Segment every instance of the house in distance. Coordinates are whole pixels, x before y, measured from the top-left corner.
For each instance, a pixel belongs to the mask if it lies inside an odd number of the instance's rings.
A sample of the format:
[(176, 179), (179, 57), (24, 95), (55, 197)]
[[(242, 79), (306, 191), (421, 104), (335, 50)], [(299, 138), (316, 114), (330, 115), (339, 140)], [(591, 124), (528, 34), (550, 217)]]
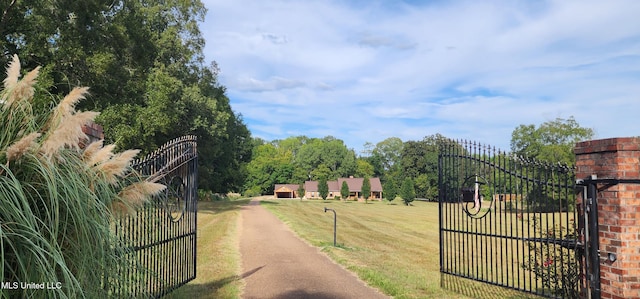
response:
[[(364, 199), (362, 192), (362, 187), (364, 178), (356, 178), (352, 177), (346, 178), (339, 178), (333, 181), (327, 181), (329, 192), (327, 199), (331, 199), (341, 196), (341, 189), (343, 182), (346, 182), (349, 188), (349, 199), (354, 200)], [(298, 193), (299, 185), (295, 184), (275, 184), (274, 191), (274, 198), (299, 198)], [(306, 181), (304, 184), (305, 193), (303, 199), (322, 199), (318, 191), (318, 181)], [(382, 199), (382, 185), (379, 178), (375, 177), (370, 179), (371, 192), (368, 199), (378, 200)]]

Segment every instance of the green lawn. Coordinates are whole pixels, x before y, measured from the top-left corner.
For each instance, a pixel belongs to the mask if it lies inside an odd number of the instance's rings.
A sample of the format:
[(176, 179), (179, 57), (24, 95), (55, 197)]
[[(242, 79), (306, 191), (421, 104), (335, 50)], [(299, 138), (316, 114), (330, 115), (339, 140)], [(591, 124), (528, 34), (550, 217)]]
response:
[[(269, 200), (261, 203), (286, 223), (302, 238), (311, 244), (320, 248), (333, 259), (355, 273), (369, 284), (396, 298), (526, 298), (522, 294), (498, 287), (441, 274), (439, 270), (439, 248), (438, 203), (414, 202), (412, 206), (406, 206), (399, 202), (388, 203), (384, 202), (351, 202), (312, 200)], [(337, 216), (337, 247), (333, 247), (333, 215), (332, 211), (324, 212), (325, 207), (336, 210)]]
[[(521, 294), (497, 287), (447, 275), (440, 275), (439, 267), (438, 203), (414, 202), (414, 206), (405, 206), (400, 203), (372, 202), (368, 203), (313, 200), (267, 200), (261, 203), (286, 223), (302, 238), (314, 246), (320, 247), (326, 254), (346, 268), (354, 272), (369, 284), (396, 298), (525, 298)], [(241, 207), (249, 202), (245, 200), (200, 202), (198, 216), (197, 263), (197, 278), (170, 294), (169, 298), (240, 298), (244, 281), (240, 278), (241, 266), (238, 239)], [(338, 216), (337, 247), (333, 247), (333, 212), (324, 212), (324, 207), (334, 209)]]

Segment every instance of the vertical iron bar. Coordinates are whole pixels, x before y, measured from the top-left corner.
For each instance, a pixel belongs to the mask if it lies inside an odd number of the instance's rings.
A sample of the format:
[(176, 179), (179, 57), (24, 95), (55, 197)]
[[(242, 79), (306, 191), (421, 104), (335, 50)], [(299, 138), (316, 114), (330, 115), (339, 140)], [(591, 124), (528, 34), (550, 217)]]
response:
[(462, 164), (460, 160), (453, 157), (458, 157), (460, 144), (452, 143), (449, 145), (451, 153), (449, 159), (451, 163), (450, 168), (451, 166), (450, 176), (448, 180), (450, 184), (448, 188), (451, 197), (451, 213), (454, 220), (454, 227), (456, 231), (451, 233), (455, 236), (455, 244), (454, 242), (455, 250), (453, 252), (455, 263), (455, 273), (460, 274), (463, 270), (462, 266), (465, 262), (464, 257), (464, 235), (460, 234), (459, 232), (463, 226), (462, 219), (459, 215), (460, 211), (460, 204), (458, 191), (458, 182), (460, 174), (459, 173)]
[[(523, 228), (523, 236), (526, 229), (526, 237), (529, 238), (531, 237), (530, 230), (530, 225), (529, 221), (532, 219), (530, 214), (531, 214), (531, 209), (530, 205), (531, 205), (533, 199), (530, 198), (530, 194), (531, 184), (529, 180), (525, 180), (524, 184), (526, 184), (526, 188), (523, 190), (523, 194), (526, 194), (527, 200), (526, 208), (527, 216), (526, 228), (525, 227), (525, 223), (523, 220), (522, 230)], [(532, 275), (528, 275), (528, 281), (527, 290), (532, 290), (534, 281)], [(535, 177), (535, 172), (533, 171), (533, 167), (531, 167), (531, 171), (529, 168), (524, 168), (524, 165), (522, 165), (526, 172), (527, 177), (532, 176), (530, 177)], [(530, 254), (530, 250), (528, 250), (526, 242), (522, 242), (523, 254), (523, 258), (526, 254)], [(532, 257), (527, 255), (526, 259), (530, 262)], [(535, 214), (534, 212), (533, 219), (535, 222)]]
[(456, 159), (459, 149), (456, 144), (452, 143), (449, 146), (450, 154), (449, 158), (450, 164), (450, 176), (447, 178), (450, 185), (448, 187), (448, 191), (450, 195), (450, 212), (452, 216), (454, 228), (457, 231), (451, 233), (455, 238), (454, 244), (455, 249), (453, 252), (455, 267), (454, 271), (457, 274), (461, 273), (464, 255), (463, 248), (463, 235), (457, 232), (463, 227), (462, 220), (464, 220), (457, 215), (460, 214), (458, 193), (457, 192), (460, 167), (461, 163), (459, 159)]
[[(548, 239), (553, 237), (552, 232), (549, 227), (550, 222), (549, 219), (550, 208), (552, 214), (554, 206), (548, 201), (552, 199), (553, 193), (549, 191), (548, 179), (549, 171), (548, 164), (544, 162), (541, 166), (542, 174), (540, 175), (541, 179), (541, 192), (542, 190), (541, 199), (543, 200), (542, 205), (539, 209), (540, 215), (542, 219), (544, 212), (544, 224), (545, 228), (544, 233), (540, 231), (540, 238), (547, 238), (541, 246), (541, 256), (543, 264), (546, 263), (546, 268), (554, 267), (553, 263), (550, 263), (551, 259), (551, 248), (555, 248), (555, 245), (549, 243)], [(553, 287), (553, 280), (548, 282), (549, 287)], [(550, 277), (550, 280), (554, 279)], [(543, 285), (544, 287), (544, 280)]]
[(192, 183), (193, 185), (192, 192), (194, 192), (194, 198), (191, 203), (192, 205), (192, 216), (190, 224), (191, 224), (190, 230), (193, 232), (192, 239), (192, 257), (193, 261), (192, 266), (192, 274), (189, 279), (196, 279), (196, 270), (197, 248), (197, 213), (198, 199), (197, 195), (198, 183), (198, 173), (197, 168), (198, 166), (197, 146), (195, 140), (191, 143), (193, 144), (192, 149), (195, 156), (191, 163), (192, 167)]
[[(509, 228), (504, 228), (509, 232), (509, 236), (512, 237), (517, 236), (518, 226), (521, 218), (518, 209), (520, 205), (519, 202), (523, 200), (522, 196), (520, 196), (519, 186), (519, 182), (512, 174), (516, 172), (517, 166), (515, 156), (505, 153), (505, 158), (509, 172), (505, 177), (505, 185), (510, 195), (510, 202), (507, 207), (505, 203), (505, 213), (509, 213), (510, 217), (510, 223), (512, 223)], [(514, 255), (515, 263), (519, 266), (515, 269), (518, 271), (513, 271), (513, 263), (511, 266), (512, 272), (515, 273), (510, 285), (516, 288), (519, 288), (520, 282), (520, 274), (521, 262), (518, 243), (521, 243), (516, 239), (511, 239), (509, 246), (504, 250), (510, 250), (511, 254)]]
[(443, 208), (444, 207), (443, 202), (444, 198), (443, 193), (444, 193), (443, 186), (443, 151), (444, 145), (437, 145), (438, 151), (438, 208), (439, 206), (438, 212), (439, 234), (439, 250), (440, 272), (442, 273), (444, 270), (444, 246), (446, 245), (444, 241)]
[(587, 199), (589, 208), (588, 212), (589, 214), (589, 238), (590, 236), (589, 245), (591, 263), (590, 261), (591, 268), (589, 272), (591, 284), (591, 294), (592, 298), (600, 298), (601, 294), (600, 281), (600, 272), (599, 249), (599, 239), (598, 216), (597, 193), (597, 183), (590, 180), (587, 187), (588, 197)]

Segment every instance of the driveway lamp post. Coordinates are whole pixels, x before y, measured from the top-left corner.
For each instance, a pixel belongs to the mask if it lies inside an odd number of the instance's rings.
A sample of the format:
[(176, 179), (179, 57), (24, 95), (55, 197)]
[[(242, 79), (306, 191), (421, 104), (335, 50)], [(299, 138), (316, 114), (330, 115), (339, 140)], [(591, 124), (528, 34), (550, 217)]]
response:
[(324, 210), (325, 214), (328, 210), (333, 212), (334, 214), (334, 247), (336, 247), (336, 233), (337, 225), (336, 227), (337, 220), (337, 216), (335, 210), (331, 209), (325, 207)]

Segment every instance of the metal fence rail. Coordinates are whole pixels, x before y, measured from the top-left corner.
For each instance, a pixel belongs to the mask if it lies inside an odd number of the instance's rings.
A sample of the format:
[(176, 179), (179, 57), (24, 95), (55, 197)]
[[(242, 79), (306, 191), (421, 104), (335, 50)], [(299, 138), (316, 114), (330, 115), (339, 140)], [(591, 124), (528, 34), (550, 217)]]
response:
[(133, 297), (159, 298), (194, 279), (196, 275), (197, 172), (197, 141), (195, 136), (183, 136), (167, 143), (157, 150), (144, 157), (133, 162), (132, 167), (150, 181), (161, 183), (168, 186), (164, 193), (155, 197), (132, 215), (118, 219), (119, 223), (115, 225), (117, 238), (131, 249), (128, 258), (130, 266), (119, 270), (127, 272), (128, 281), (114, 282), (111, 287), (114, 297), (135, 298)]
[(582, 260), (583, 247), (578, 232), (580, 219), (576, 207), (575, 180), (573, 170), (564, 165), (541, 162), (511, 155), (491, 147), (468, 141), (449, 141), (441, 144), (439, 158), (440, 270), (444, 274), (462, 277), (550, 298), (577, 298), (584, 287)]

